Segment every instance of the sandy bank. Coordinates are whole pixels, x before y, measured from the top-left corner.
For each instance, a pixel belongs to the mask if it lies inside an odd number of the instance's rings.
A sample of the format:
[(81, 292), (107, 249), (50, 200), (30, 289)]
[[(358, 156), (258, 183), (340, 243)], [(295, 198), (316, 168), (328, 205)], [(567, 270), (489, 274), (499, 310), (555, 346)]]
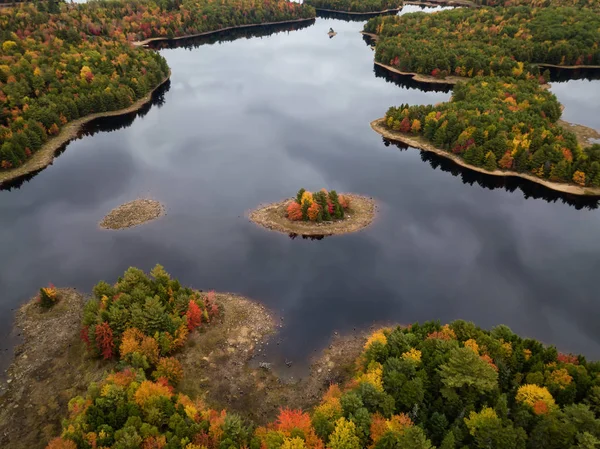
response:
[(372, 223), (375, 217), (376, 205), (375, 201), (371, 198), (359, 195), (343, 193), (342, 195), (350, 199), (350, 206), (343, 219), (320, 223), (300, 221), (291, 221), (286, 216), (286, 208), (293, 199), (289, 198), (279, 202), (262, 206), (250, 212), (248, 216), (251, 221), (268, 229), (280, 232), (305, 236), (329, 236), (356, 232), (366, 227)]
[(525, 173), (498, 170), (490, 171), (469, 164), (459, 157), (453, 154), (435, 147), (426, 141), (422, 137), (405, 134), (388, 129), (384, 124), (384, 117), (371, 122), (372, 129), (380, 134), (384, 137), (390, 140), (401, 142), (412, 147), (427, 151), (432, 152), (449, 159), (459, 165), (472, 170), (494, 176), (513, 177), (519, 177), (537, 183), (553, 190), (574, 195), (587, 196), (600, 196), (600, 188), (588, 187), (583, 187), (573, 184), (551, 182)]
[[(378, 62), (374, 62), (374, 64), (392, 72), (397, 73), (401, 75), (412, 76), (413, 80), (420, 82), (435, 84), (442, 84), (453, 85), (459, 82), (468, 81), (469, 78), (456, 76), (448, 76), (444, 78), (437, 78), (432, 76), (419, 74), (412, 72), (404, 72), (397, 69), (391, 66), (383, 64)], [(363, 33), (369, 36), (373, 36), (369, 33)]]
[(566, 66), (558, 65), (543, 63), (533, 63), (541, 67), (548, 67), (562, 69), (600, 69), (600, 65), (578, 65)]

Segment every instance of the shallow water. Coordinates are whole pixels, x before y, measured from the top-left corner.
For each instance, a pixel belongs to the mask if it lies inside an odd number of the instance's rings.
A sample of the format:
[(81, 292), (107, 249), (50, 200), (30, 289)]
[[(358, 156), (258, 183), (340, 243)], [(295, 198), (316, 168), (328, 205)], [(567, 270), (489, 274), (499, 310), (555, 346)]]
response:
[[(13, 309), (49, 282), (89, 292), (97, 280), (113, 281), (131, 264), (147, 270), (158, 262), (185, 284), (198, 288), (235, 292), (263, 302), (282, 318), (283, 328), (270, 345), (265, 359), (281, 367), (285, 358), (294, 362), (289, 372), (303, 374), (308, 356), (325, 345), (334, 331), (345, 333), (377, 323), (467, 319), (487, 328), (504, 322), (517, 332), (592, 358), (600, 357), (596, 274), (600, 266), (600, 214), (596, 202), (561, 196), (531, 183), (473, 174), (429, 154), (385, 144), (368, 124), (394, 104), (440, 102), (449, 98), (450, 93), (419, 90), (416, 84), (374, 73), (373, 52), (359, 33), (362, 23), (318, 18), (315, 24), (296, 31), (208, 45), (203, 41), (183, 42), (187, 47), (160, 50), (172, 68), (172, 81), (142, 117), (104, 120), (89, 127), (88, 132), (112, 129), (72, 142), (54, 164), (14, 190), (0, 192), (0, 322), (4, 365), (13, 340), (8, 337)], [(369, 228), (356, 234), (310, 241), (264, 230), (249, 222), (243, 214), (258, 205), (291, 196), (301, 187), (372, 195), (379, 203), (379, 219)], [(566, 106), (564, 119), (600, 129), (600, 80), (554, 83), (552, 89)], [(113, 207), (143, 195), (165, 203), (167, 216), (143, 226), (118, 232), (100, 230), (97, 224)], [(338, 34), (331, 40), (326, 33), (332, 26)]]

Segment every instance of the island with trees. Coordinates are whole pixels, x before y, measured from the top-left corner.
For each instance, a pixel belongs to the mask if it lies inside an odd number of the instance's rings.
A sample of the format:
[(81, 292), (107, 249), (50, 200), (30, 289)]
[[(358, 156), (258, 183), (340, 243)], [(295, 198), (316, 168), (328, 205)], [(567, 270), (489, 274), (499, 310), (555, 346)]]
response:
[(169, 69), (164, 58), (155, 52), (137, 48), (132, 43), (155, 38), (166, 39), (244, 26), (287, 21), (310, 20), (316, 16), (313, 8), (284, 0), (226, 0), (218, 3), (211, 0), (125, 0), (103, 1), (99, 0), (80, 4), (53, 2), (24, 3), (0, 10), (0, 183), (40, 169), (52, 162), (55, 151), (63, 144), (75, 137), (80, 126), (87, 121), (102, 116), (131, 112), (149, 101), (151, 93), (169, 78)]
[(509, 76), (523, 79), (530, 75), (539, 75), (542, 64), (568, 68), (600, 67), (600, 50), (596, 44), (600, 38), (600, 14), (590, 14), (590, 10), (575, 8), (534, 8), (529, 5), (509, 8), (455, 9), (432, 14), (416, 13), (399, 16), (382, 16), (373, 18), (364, 26), (364, 32), (378, 35), (375, 57), (376, 63), (406, 73), (413, 73), (443, 81), (446, 77)]
[(576, 194), (600, 195), (600, 145), (594, 144), (584, 147), (580, 145), (575, 134), (566, 130), (557, 123), (561, 113), (560, 105), (554, 95), (544, 88), (535, 80), (518, 80), (514, 78), (490, 77), (480, 77), (456, 85), (450, 102), (435, 105), (417, 106), (403, 105), (389, 109), (384, 119), (373, 122), (372, 127), (386, 138), (402, 141), (409, 145), (446, 156), (467, 167), (502, 176), (520, 176), (559, 191)]
[(307, 0), (303, 3), (314, 7), (318, 11), (337, 13), (365, 15), (385, 13), (392, 12), (396, 12), (402, 9), (403, 4), (403, 0), (317, 0)]
[(433, 106), (403, 106), (390, 108), (384, 118), (372, 122), (372, 128), (387, 138), (447, 157), (466, 167), (494, 175), (522, 177), (558, 191), (580, 195), (600, 196), (600, 146), (584, 137), (598, 134), (584, 127), (568, 124), (560, 120), (562, 106), (548, 90), (549, 73), (540, 74), (540, 66), (553, 65), (566, 68), (593, 67), (600, 66), (600, 21), (595, 2), (591, 8), (542, 7), (536, 8), (529, 6), (450, 10), (428, 15), (419, 13), (395, 17), (373, 17), (365, 26), (365, 32), (377, 35), (375, 63), (393, 72), (413, 75), (420, 81), (454, 84), (451, 101)]
[(310, 236), (325, 236), (355, 232), (371, 224), (375, 216), (375, 202), (370, 198), (354, 194), (339, 194), (334, 190), (328, 191), (324, 189), (313, 193), (302, 188), (297, 193), (296, 197), (257, 208), (249, 214), (250, 220), (266, 228), (295, 235)]
[[(53, 351), (57, 341), (81, 348), (88, 365), (77, 372), (58, 370), (55, 359), (41, 360), (54, 368), (50, 374), (29, 369), (21, 372), (2, 399), (2, 425), (12, 449), (44, 447), (45, 443), (31, 437), (55, 428), (56, 417), (47, 406), (74, 388), (61, 381), (77, 376), (75, 392), (67, 407), (54, 406), (64, 414), (61, 434), (48, 435), (47, 449), (138, 448), (187, 449), (215, 448), (332, 449), (391, 448), (414, 449), (452, 449), (465, 448), (536, 449), (593, 448), (600, 444), (600, 363), (587, 361), (584, 356), (562, 353), (535, 340), (518, 336), (503, 324), (487, 331), (461, 319), (445, 325), (434, 321), (382, 328), (346, 344), (346, 357), (334, 357), (339, 376), (337, 382), (327, 384), (325, 377), (310, 383), (285, 385), (263, 368), (223, 371), (246, 363), (255, 348), (252, 342), (272, 331), (272, 320), (261, 307), (245, 299), (232, 309), (233, 298), (183, 287), (159, 265), (148, 275), (132, 267), (113, 285), (102, 281), (94, 287), (92, 300), (84, 301), (71, 289), (41, 288), (39, 299), (24, 306), (26, 344), (20, 355), (34, 355), (36, 350)], [(39, 395), (36, 413), (14, 409), (10, 397), (23, 391)], [(239, 383), (242, 376), (247, 382), (244, 393), (253, 398), (226, 405), (234, 396), (225, 396), (223, 382)], [(249, 417), (242, 407), (252, 406), (265, 413), (260, 422)], [(80, 343), (64, 338), (72, 332), (79, 335)], [(28, 340), (40, 334), (48, 334), (33, 345)], [(44, 427), (33, 427), (42, 416), (47, 420)], [(27, 358), (22, 356), (14, 364), (23, 368)], [(217, 359), (224, 369), (211, 369)], [(198, 363), (206, 360), (205, 368), (198, 372)], [(279, 391), (274, 396), (264, 383)], [(209, 391), (216, 381), (220, 389)], [(243, 357), (229, 360), (237, 352)], [(59, 382), (65, 391), (53, 387)], [(13, 364), (8, 374), (16, 374)]]

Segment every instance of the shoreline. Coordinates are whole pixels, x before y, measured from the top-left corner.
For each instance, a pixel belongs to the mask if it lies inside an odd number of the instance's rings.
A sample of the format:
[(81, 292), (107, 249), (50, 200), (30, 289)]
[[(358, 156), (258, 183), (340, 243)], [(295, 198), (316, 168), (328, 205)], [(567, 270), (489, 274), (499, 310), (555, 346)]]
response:
[(55, 157), (55, 153), (64, 145), (77, 138), (79, 132), (83, 126), (92, 121), (100, 118), (111, 117), (128, 114), (137, 111), (150, 102), (155, 91), (168, 82), (171, 76), (170, 69), (167, 76), (153, 89), (147, 94), (126, 108), (110, 111), (101, 112), (90, 114), (67, 123), (61, 130), (59, 134), (51, 138), (21, 166), (4, 171), (0, 171), (0, 187), (6, 183), (31, 174), (41, 170), (52, 164)]
[[(439, 84), (454, 85), (459, 82), (468, 81), (473, 78), (454, 76), (450, 75), (445, 78), (436, 78), (429, 75), (426, 75), (413, 72), (404, 72), (396, 68), (376, 61), (373, 63), (391, 72), (406, 76), (411, 76), (414, 81), (433, 84)], [(559, 69), (575, 70), (582, 69), (600, 69), (600, 66), (561, 66), (539, 63), (530, 63), (542, 67), (551, 67)], [(375, 34), (361, 31), (362, 34), (371, 38), (377, 43), (379, 36)]]
[(564, 66), (546, 63), (531, 63), (541, 67), (547, 67), (561, 69), (568, 69), (572, 70), (583, 69), (600, 69), (600, 65), (582, 65)]
[(250, 221), (266, 229), (283, 233), (304, 236), (328, 236), (345, 234), (357, 232), (371, 225), (376, 215), (376, 201), (372, 198), (350, 193), (339, 193), (350, 200), (350, 208), (345, 214), (343, 219), (320, 223), (300, 221), (291, 221), (286, 216), (286, 207), (294, 198), (288, 198), (281, 201), (260, 206), (246, 214)]
[(362, 12), (354, 12), (346, 11), (334, 10), (323, 8), (319, 8), (315, 7), (315, 11), (327, 12), (331, 13), (342, 14), (362, 16), (373, 15), (377, 15), (395, 12), (396, 13), (402, 10), (402, 5), (401, 7), (384, 10), (380, 11)]
[[(470, 79), (465, 77), (452, 76), (448, 76), (445, 78), (436, 78), (432, 76), (420, 74), (412, 72), (404, 72), (391, 66), (375, 61), (374, 60), (374, 64), (379, 66), (385, 69), (398, 74), (406, 76), (411, 76), (413, 80), (424, 83), (439, 84), (455, 85), (459, 82), (467, 81)], [(372, 37), (372, 33), (362, 33), (366, 35)]]
[(316, 16), (312, 18), (293, 19), (275, 22), (267, 22), (255, 24), (236, 25), (236, 26), (221, 28), (216, 30), (181, 36), (169, 38), (170, 37), (158, 37), (150, 38), (140, 41), (135, 41), (131, 44), (137, 47), (145, 46), (152, 42), (165, 41), (174, 41), (191, 38), (205, 36), (231, 30), (263, 26), (298, 23), (315, 20)]
[(541, 185), (550, 189), (564, 193), (581, 196), (600, 196), (600, 188), (596, 187), (583, 187), (573, 184), (551, 182), (525, 173), (498, 170), (490, 171), (469, 164), (459, 157), (453, 154), (440, 149), (415, 137), (410, 136), (388, 129), (383, 124), (384, 118), (374, 120), (370, 124), (372, 129), (385, 138), (394, 141), (403, 143), (417, 149), (434, 153), (451, 160), (462, 167), (485, 174), (493, 176), (510, 177), (519, 177)]

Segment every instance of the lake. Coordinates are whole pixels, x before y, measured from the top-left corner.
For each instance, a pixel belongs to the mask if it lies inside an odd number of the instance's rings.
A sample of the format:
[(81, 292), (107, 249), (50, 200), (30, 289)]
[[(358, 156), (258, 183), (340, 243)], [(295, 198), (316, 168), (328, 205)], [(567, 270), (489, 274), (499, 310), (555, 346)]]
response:
[[(87, 127), (85, 137), (70, 143), (52, 166), (17, 187), (0, 192), (0, 312), (2, 367), (6, 367), (15, 338), (9, 336), (14, 309), (50, 282), (88, 292), (99, 279), (112, 282), (131, 265), (148, 270), (158, 262), (183, 283), (200, 289), (235, 292), (264, 303), (284, 324), (265, 352), (265, 360), (294, 375), (304, 375), (309, 357), (326, 345), (334, 332), (347, 333), (378, 323), (405, 323), (436, 319), (444, 322), (462, 318), (486, 328), (505, 323), (518, 333), (594, 359), (600, 358), (600, 302), (596, 302), (596, 272), (600, 267), (600, 212), (597, 201), (564, 196), (516, 178), (502, 179), (468, 172), (441, 158), (387, 144), (368, 125), (393, 105), (436, 103), (449, 99), (450, 93), (432, 90), (401, 77), (394, 78), (374, 69), (372, 49), (360, 33), (364, 22), (321, 19), (292, 31), (256, 30), (235, 36), (261, 35), (218, 43), (218, 38), (180, 41), (180, 47), (159, 49), (172, 69), (171, 81), (139, 115), (101, 120)], [(311, 190), (324, 188), (370, 195), (380, 203), (377, 221), (361, 233), (310, 240), (270, 232), (251, 223), (244, 215), (258, 205), (291, 196), (301, 187)], [(600, 81), (579, 80), (552, 83), (552, 89), (565, 106), (564, 119), (600, 129)], [(150, 197), (165, 203), (167, 216), (142, 226), (117, 232), (98, 229), (98, 222), (114, 207), (138, 197)], [(330, 40), (326, 33), (331, 26), (339, 34)], [(286, 370), (283, 359), (295, 362)], [(403, 12), (419, 10), (408, 6)]]

